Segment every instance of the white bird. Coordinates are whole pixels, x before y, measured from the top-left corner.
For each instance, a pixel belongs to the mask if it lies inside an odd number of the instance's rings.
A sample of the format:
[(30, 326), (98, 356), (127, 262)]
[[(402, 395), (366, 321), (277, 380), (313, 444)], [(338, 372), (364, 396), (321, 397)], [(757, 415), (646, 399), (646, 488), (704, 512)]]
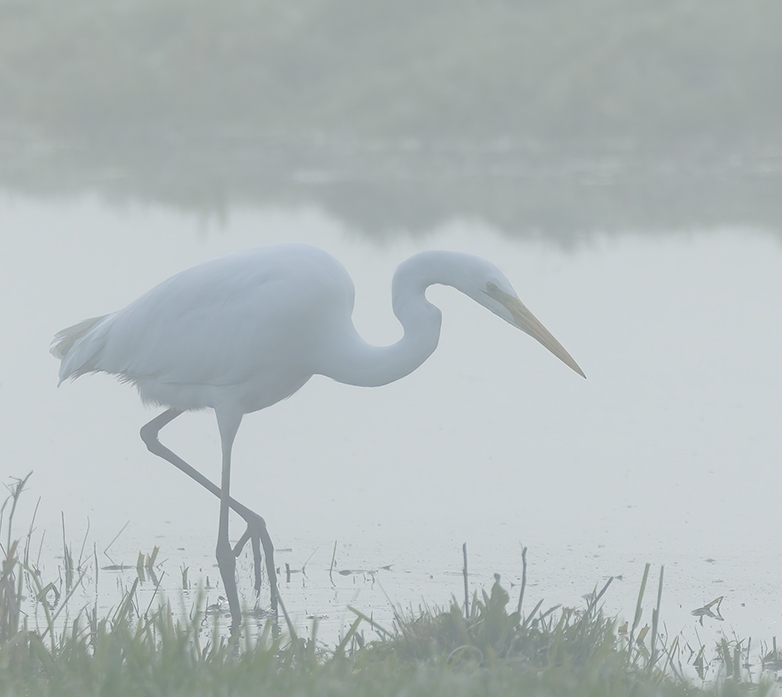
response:
[[(507, 278), (491, 263), (475, 256), (447, 251), (424, 251), (404, 261), (396, 270), (392, 284), (393, 311), (404, 329), (403, 337), (391, 346), (377, 347), (364, 342), (353, 325), (354, 285), (343, 265), (321, 249), (301, 244), (285, 244), (241, 251), (200, 264), (166, 280), (120, 311), (81, 322), (56, 334), (50, 352), (61, 361), (59, 382), (91, 372), (105, 372), (135, 385), (143, 401), (168, 408), (141, 429), (141, 436), (150, 451), (170, 462), (221, 499), (216, 555), (232, 618), (232, 631), (240, 627), (241, 613), (235, 578), (235, 559), (249, 539), (253, 544), (256, 591), (260, 591), (262, 543), (270, 583), (272, 610), (277, 610), (277, 593), (272, 544), (264, 519), (229, 496), (232, 443), (244, 415), (268, 407), (296, 393), (315, 373), (358, 386), (379, 386), (398, 380), (418, 368), (438, 346), (442, 314), (424, 295), (432, 284), (452, 286), (541, 343), (581, 376), (585, 375), (571, 356), (519, 300)], [(162, 427), (187, 410), (214, 408), (221, 438), (222, 473), (219, 487), (161, 444), (157, 436)], [(247, 529), (233, 550), (229, 541), (229, 507), (247, 522)]]

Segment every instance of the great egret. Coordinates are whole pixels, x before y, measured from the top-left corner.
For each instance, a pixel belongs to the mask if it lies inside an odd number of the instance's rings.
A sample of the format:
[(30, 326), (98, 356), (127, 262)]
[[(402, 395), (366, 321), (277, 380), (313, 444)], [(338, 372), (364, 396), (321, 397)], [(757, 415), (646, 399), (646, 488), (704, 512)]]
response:
[[(235, 559), (249, 539), (253, 545), (256, 592), (261, 589), (260, 548), (263, 544), (273, 609), (276, 613), (277, 595), (272, 543), (263, 518), (229, 496), (232, 443), (244, 415), (270, 406), (298, 391), (314, 374), (322, 374), (340, 382), (360, 386), (379, 386), (398, 380), (418, 368), (438, 346), (442, 313), (424, 297), (427, 287), (434, 284), (452, 286), (522, 331), (529, 334), (580, 375), (585, 375), (564, 348), (522, 304), (506, 277), (492, 264), (475, 256), (447, 251), (424, 251), (406, 260), (396, 269), (392, 285), (393, 310), (405, 332), (394, 345), (378, 347), (367, 344), (358, 334), (352, 322), (355, 286), (343, 265), (321, 249), (301, 244), (286, 244), (241, 251), (200, 264), (166, 280), (118, 312), (83, 321), (56, 334), (50, 352), (61, 361), (59, 382), (91, 372), (104, 372), (135, 384), (143, 401), (168, 408), (141, 429), (141, 437), (151, 452), (170, 462), (221, 499), (216, 555), (232, 618), (232, 631), (240, 627), (241, 613), (235, 578)], [(219, 488), (158, 441), (159, 430), (186, 410), (214, 408), (221, 438), (222, 474)], [(229, 507), (246, 521), (248, 528), (232, 550), (229, 540)]]

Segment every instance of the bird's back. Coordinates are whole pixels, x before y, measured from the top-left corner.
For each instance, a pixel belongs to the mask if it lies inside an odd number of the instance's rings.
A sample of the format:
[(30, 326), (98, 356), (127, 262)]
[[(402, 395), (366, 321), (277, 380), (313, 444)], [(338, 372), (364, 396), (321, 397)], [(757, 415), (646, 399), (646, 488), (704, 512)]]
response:
[(135, 383), (146, 400), (184, 409), (209, 407), (226, 400), (241, 400), (243, 412), (262, 408), (292, 394), (317, 371), (316, 350), (335, 326), (351, 325), (354, 290), (348, 274), (338, 261), (320, 249), (304, 245), (280, 245), (253, 249), (224, 256), (186, 270), (161, 283), (119, 312), (82, 323), (61, 333), (53, 351), (62, 354), (61, 379), (93, 371), (103, 371)]

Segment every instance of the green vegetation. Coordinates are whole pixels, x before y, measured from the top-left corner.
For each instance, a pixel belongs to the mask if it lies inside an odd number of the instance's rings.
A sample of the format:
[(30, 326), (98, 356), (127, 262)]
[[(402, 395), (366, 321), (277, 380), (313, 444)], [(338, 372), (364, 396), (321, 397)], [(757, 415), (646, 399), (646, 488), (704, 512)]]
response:
[[(167, 603), (146, 612), (135, 609), (135, 583), (115, 610), (103, 619), (87, 607), (63, 625), (57, 625), (57, 614), (69, 601), (49, 592), (28, 560), (21, 544), (11, 535), (12, 518), (26, 479), (16, 482), (0, 514), (0, 534), (6, 525), (0, 581), (0, 695), (157, 695), (198, 697), (202, 695), (410, 695), (445, 696), (568, 695), (666, 696), (770, 694), (771, 679), (759, 684), (748, 682), (743, 664), (748, 660), (746, 646), (724, 642), (718, 650), (722, 668), (715, 684), (699, 688), (684, 677), (685, 663), (703, 667), (703, 648), (694, 661), (679, 646), (678, 638), (668, 642), (658, 635), (662, 571), (651, 624), (643, 621), (641, 607), (649, 572), (647, 565), (633, 622), (620, 626), (601, 612), (600, 601), (610, 584), (588, 597), (580, 610), (555, 606), (543, 611), (540, 604), (527, 614), (521, 612), (523, 590), (515, 610), (508, 611), (510, 599), (498, 576), (490, 592), (475, 593), (467, 610), (454, 600), (448, 610), (431, 610), (414, 617), (398, 616), (392, 628), (383, 628), (357, 610), (355, 620), (337, 647), (325, 648), (314, 637), (299, 637), (292, 625), (284, 632), (270, 618), (257, 636), (247, 625), (237, 637), (221, 636), (216, 620), (211, 625), (199, 602), (189, 618), (175, 617)], [(25, 592), (44, 610), (44, 628), (33, 628), (21, 609)], [(153, 564), (154, 553), (139, 558), (139, 575)], [(364, 638), (364, 628), (381, 637), (370, 642)]]
[(366, 138), (418, 137), (543, 139), (646, 138), (665, 140), (707, 136), (726, 141), (767, 136), (778, 139), (782, 97), (777, 85), (782, 65), (782, 49), (778, 37), (782, 8), (775, 0), (711, 0), (660, 0), (652, 4), (618, 0), (527, 2), (452, 0), (292, 0), (283, 4), (266, 0), (237, 0), (227, 5), (213, 0), (1, 0), (0, 5), (0, 118), (42, 127), (52, 133), (113, 137), (148, 130), (211, 132), (229, 136), (327, 133)]
[(232, 205), (318, 205), (357, 229), (375, 236), (406, 230), (422, 233), (454, 217), (484, 220), (512, 235), (555, 237), (571, 245), (586, 233), (739, 223), (775, 228), (782, 218), (779, 192), (782, 46), (778, 38), (782, 7), (776, 0), (662, 0), (526, 1), (478, 0), (233, 0), (0, 0), (0, 187), (35, 195), (96, 192), (113, 201), (161, 202), (222, 220)]

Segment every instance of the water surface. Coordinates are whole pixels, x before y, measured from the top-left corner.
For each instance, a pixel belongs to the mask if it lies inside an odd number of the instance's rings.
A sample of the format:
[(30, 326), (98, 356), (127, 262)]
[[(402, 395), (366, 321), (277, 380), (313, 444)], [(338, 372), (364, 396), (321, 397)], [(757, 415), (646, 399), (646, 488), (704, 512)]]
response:
[[(178, 598), (184, 565), (191, 580), (214, 585), (217, 501), (143, 448), (137, 429), (156, 413), (143, 407), (132, 389), (106, 376), (89, 376), (57, 389), (57, 363), (46, 351), (54, 332), (81, 319), (115, 310), (178, 270), (220, 254), (256, 245), (296, 240), (323, 246), (344, 262), (357, 284), (356, 325), (367, 340), (380, 344), (395, 341), (401, 332), (390, 310), (390, 278), (398, 262), (420, 249), (443, 248), (473, 252), (495, 261), (514, 284), (521, 298), (574, 356), (589, 377), (585, 382), (530, 339), (451, 289), (433, 288), (428, 295), (445, 313), (440, 349), (407, 379), (378, 389), (359, 389), (316, 377), (291, 399), (245, 419), (235, 448), (233, 492), (266, 518), (284, 564), (307, 571), (281, 584), (286, 604), (301, 628), (322, 615), (321, 636), (334, 637), (351, 619), (348, 603), (390, 624), (390, 604), (446, 603), (452, 594), (461, 597), (461, 544), (468, 543), (472, 587), (489, 587), (496, 572), (509, 584), (521, 578), (521, 545), (529, 546), (528, 610), (538, 599), (573, 604), (610, 576), (618, 576), (607, 597), (608, 610), (631, 613), (645, 561), (667, 567), (663, 614), (671, 631), (697, 629), (690, 611), (723, 594), (723, 624), (707, 620), (700, 634), (721, 630), (765, 640), (779, 633), (781, 561), (774, 542), (781, 479), (782, 438), (778, 425), (782, 250), (774, 230), (749, 227), (711, 227), (592, 236), (566, 248), (537, 239), (514, 240), (479, 222), (456, 218), (421, 237), (363, 238), (318, 207), (233, 208), (220, 225), (206, 225), (195, 215), (152, 206), (112, 206), (91, 197), (38, 200), (14, 195), (0, 204), (5, 253), (0, 258), (0, 308), (6, 340), (0, 344), (0, 419), (4, 425), (4, 477), (35, 471), (18, 520), (27, 521), (39, 496), (37, 532), (46, 531), (41, 559), (47, 573), (56, 575), (62, 514), (75, 547), (86, 532), (100, 562), (135, 565), (137, 554), (159, 544), (168, 594)], [(162, 433), (162, 440), (212, 478), (219, 479), (219, 443), (212, 413), (185, 414)], [(116, 603), (116, 590), (136, 574), (100, 574), (101, 605)], [(239, 572), (246, 600), (252, 603), (250, 561), (243, 557)], [(103, 552), (127, 521), (129, 525), (107, 552)], [(231, 532), (235, 540), (243, 531), (237, 519)]]

